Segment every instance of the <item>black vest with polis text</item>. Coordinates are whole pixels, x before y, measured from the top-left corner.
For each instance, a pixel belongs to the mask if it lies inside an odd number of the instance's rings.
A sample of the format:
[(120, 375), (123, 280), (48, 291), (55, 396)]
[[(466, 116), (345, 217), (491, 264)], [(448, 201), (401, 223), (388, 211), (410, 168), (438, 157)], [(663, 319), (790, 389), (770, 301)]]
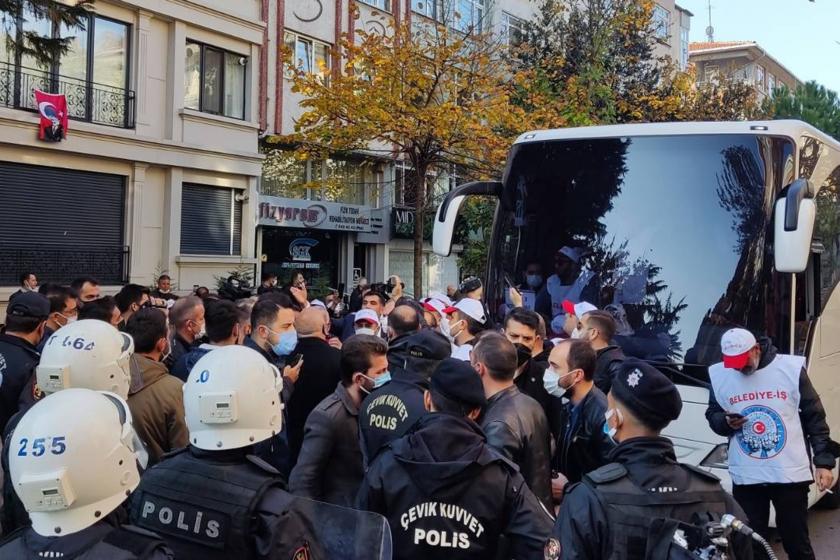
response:
[(250, 455), (239, 461), (217, 459), (210, 453), (195, 450), (202, 457), (196, 457), (188, 447), (170, 456), (144, 473), (139, 486), (132, 497), (130, 517), (133, 524), (159, 534), (175, 552), (176, 558), (200, 558), (209, 560), (233, 558), (250, 558), (254, 556), (254, 540), (252, 532), (255, 509), (269, 488), (284, 488), (284, 483), (277, 471), (259, 459)]
[[(130, 526), (121, 526), (106, 533), (102, 539), (93, 543), (83, 551), (72, 554), (73, 560), (142, 560), (155, 557), (163, 557), (165, 548), (164, 542), (158, 536), (139, 528)], [(36, 551), (28, 540), (27, 535), (34, 532), (29, 526), (17, 530), (7, 536), (0, 545), (0, 559), (37, 560), (44, 558), (65, 558), (70, 557), (61, 550), (63, 545), (59, 544), (50, 547), (48, 551)]]
[(722, 515), (727, 513), (727, 496), (716, 477), (689, 465), (679, 465), (690, 473), (689, 484), (685, 489), (674, 492), (651, 492), (639, 487), (631, 480), (625, 467), (618, 463), (612, 463), (584, 475), (583, 482), (595, 491), (606, 510), (610, 532), (610, 560), (668, 559), (685, 557), (672, 546), (673, 531), (678, 528), (689, 528), (701, 521), (719, 521)]

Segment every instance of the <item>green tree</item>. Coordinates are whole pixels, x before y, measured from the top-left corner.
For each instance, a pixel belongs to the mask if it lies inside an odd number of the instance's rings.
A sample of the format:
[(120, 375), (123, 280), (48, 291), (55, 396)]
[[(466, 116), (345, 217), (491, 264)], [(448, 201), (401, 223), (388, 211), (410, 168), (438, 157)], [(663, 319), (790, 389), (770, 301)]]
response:
[(69, 2), (54, 0), (0, 0), (0, 22), (6, 37), (6, 47), (10, 52), (34, 58), (40, 66), (48, 67), (58, 62), (61, 56), (68, 52), (74, 38), (72, 35), (58, 38), (41, 36), (38, 32), (31, 30), (20, 30), (16, 27), (19, 14), (25, 21), (34, 22), (49, 21), (55, 26), (64, 27), (70, 30), (84, 30), (87, 22), (89, 13), (93, 6), (94, 0), (77, 0)]
[(767, 110), (777, 119), (789, 118), (803, 120), (835, 138), (840, 140), (840, 101), (836, 92), (830, 90), (814, 81), (810, 81), (792, 91), (785, 87), (779, 88), (767, 102)]

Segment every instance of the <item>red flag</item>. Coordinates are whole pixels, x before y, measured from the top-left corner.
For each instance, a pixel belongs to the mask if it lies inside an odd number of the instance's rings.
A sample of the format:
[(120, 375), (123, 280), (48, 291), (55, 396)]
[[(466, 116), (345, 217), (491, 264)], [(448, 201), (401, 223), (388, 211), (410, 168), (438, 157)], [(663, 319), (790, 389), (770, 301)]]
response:
[(65, 94), (52, 94), (43, 92), (39, 90), (34, 90), (35, 99), (40, 116), (39, 139), (45, 141), (59, 141), (66, 137), (66, 133), (68, 126), (68, 114)]

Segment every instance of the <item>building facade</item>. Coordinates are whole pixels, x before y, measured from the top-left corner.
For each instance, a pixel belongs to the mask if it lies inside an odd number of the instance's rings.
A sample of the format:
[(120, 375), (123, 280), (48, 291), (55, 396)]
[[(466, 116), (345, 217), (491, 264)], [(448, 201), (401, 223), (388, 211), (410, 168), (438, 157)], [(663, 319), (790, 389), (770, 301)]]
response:
[[(43, 281), (67, 282), (83, 274), (97, 277), (110, 290), (129, 281), (148, 285), (165, 270), (179, 291), (190, 291), (195, 284), (214, 288), (214, 280), (241, 266), (255, 267), (255, 233), (258, 197), (257, 188), (263, 162), (258, 147), (260, 124), (260, 52), (266, 32), (260, 0), (141, 0), (113, 2), (98, 0), (84, 30), (66, 30), (36, 21), (28, 14), (4, 14), (16, 23), (5, 27), (3, 34), (32, 29), (46, 35), (75, 37), (69, 52), (51, 69), (6, 49), (5, 37), (0, 38), (0, 207), (0, 302), (7, 301), (22, 271), (33, 271)], [(39, 118), (33, 94), (33, 89), (66, 94), (70, 124), (64, 141), (44, 142), (38, 139)]]
[(690, 61), (695, 66), (698, 84), (717, 79), (736, 80), (750, 83), (757, 92), (759, 103), (778, 88), (785, 86), (792, 91), (803, 83), (788, 69), (755, 42), (747, 41), (735, 41), (731, 42), (699, 42), (690, 44)]
[[(261, 269), (278, 273), (282, 282), (297, 270), (302, 270), (317, 293), (327, 286), (347, 292), (361, 275), (373, 281), (383, 281), (391, 274), (399, 274), (410, 291), (413, 281), (413, 211), (406, 195), (412, 172), (407, 165), (386, 155), (359, 154), (357, 158), (302, 163), (283, 150), (269, 151), (260, 187), (260, 212), (257, 246)], [(440, 19), (444, 10), (457, 9), (459, 25), (479, 25), (495, 32), (513, 44), (520, 35), (525, 21), (533, 15), (534, 3), (527, 0), (380, 0), (272, 0), (267, 18), (267, 44), (264, 130), (270, 134), (290, 134), (302, 112), (299, 95), (292, 92), (291, 82), (278, 57), (279, 45), (285, 44), (305, 70), (327, 74), (336, 66), (335, 47), (343, 35), (360, 30), (382, 32), (402, 22)], [(443, 258), (433, 254), (430, 243), (425, 244), (423, 293), (458, 282), (457, 256)], [(439, 189), (446, 190), (460, 182), (455, 172), (448, 172), (435, 178)]]
[(657, 42), (654, 49), (655, 57), (668, 57), (679, 70), (686, 70), (689, 62), (689, 36), (693, 14), (689, 11), (675, 3), (674, 0), (658, 0), (654, 6), (652, 21)]

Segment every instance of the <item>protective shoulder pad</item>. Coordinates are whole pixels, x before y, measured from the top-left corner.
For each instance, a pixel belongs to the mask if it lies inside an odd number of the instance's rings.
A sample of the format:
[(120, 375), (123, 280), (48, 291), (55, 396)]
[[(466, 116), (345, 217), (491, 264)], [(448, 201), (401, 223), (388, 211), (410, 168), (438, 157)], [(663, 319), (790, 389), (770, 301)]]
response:
[(256, 466), (262, 470), (270, 474), (275, 475), (280, 475), (281, 473), (274, 467), (264, 460), (257, 456), (248, 454), (246, 458), (250, 463)]
[(624, 477), (628, 474), (626, 469), (621, 463), (610, 463), (599, 468), (585, 475), (586, 479), (587, 478), (596, 484), (604, 484), (616, 481)]
[(720, 482), (720, 479), (715, 475), (698, 467), (693, 465), (680, 463), (680, 466), (690, 471), (694, 474), (698, 475), (708, 481), (718, 483)]
[(151, 557), (152, 552), (165, 545), (158, 535), (140, 528), (129, 525), (125, 525), (111, 531), (103, 540), (103, 542), (119, 549), (131, 552), (136, 557), (141, 560)]

